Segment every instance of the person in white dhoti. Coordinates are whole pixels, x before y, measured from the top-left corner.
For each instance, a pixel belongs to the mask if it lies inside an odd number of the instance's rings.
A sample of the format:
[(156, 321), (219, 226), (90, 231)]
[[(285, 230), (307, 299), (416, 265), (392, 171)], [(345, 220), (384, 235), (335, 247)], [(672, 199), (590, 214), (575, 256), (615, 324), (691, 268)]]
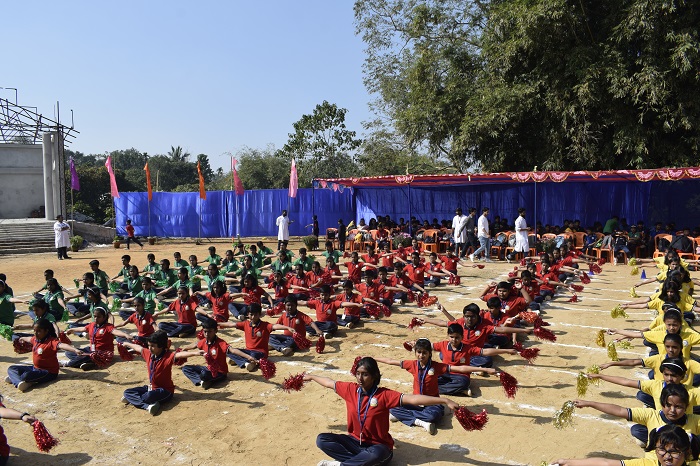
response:
[(467, 216), (464, 216), (461, 208), (457, 208), (455, 217), (453, 218), (452, 225), (453, 236), (455, 245), (455, 255), (462, 257), (466, 249), (467, 233), (466, 228)]
[(68, 223), (64, 222), (62, 215), (57, 215), (55, 225), (54, 223), (55, 241), (55, 245), (57, 252), (58, 260), (67, 259), (71, 259), (67, 254), (67, 249), (70, 244), (70, 227)]
[(516, 240), (514, 248), (514, 256), (507, 259), (511, 260), (513, 259), (520, 260), (529, 253), (529, 240), (528, 235), (531, 228), (527, 226), (527, 223), (525, 219), (526, 209), (522, 207), (518, 209), (519, 216), (515, 221), (515, 225), (514, 225)]
[(276, 220), (276, 224), (278, 227), (278, 251), (280, 250), (283, 243), (287, 245), (289, 241), (289, 224), (293, 222), (293, 220), (290, 220), (288, 216), (287, 210), (283, 210), (281, 215)]

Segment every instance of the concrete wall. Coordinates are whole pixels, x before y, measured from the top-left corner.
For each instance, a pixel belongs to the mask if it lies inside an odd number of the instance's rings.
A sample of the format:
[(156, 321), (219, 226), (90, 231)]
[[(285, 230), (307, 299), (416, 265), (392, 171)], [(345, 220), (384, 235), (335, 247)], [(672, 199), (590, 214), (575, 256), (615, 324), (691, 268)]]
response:
[(72, 222), (68, 221), (73, 224), (74, 235), (80, 235), (89, 242), (101, 244), (111, 244), (116, 234), (116, 229), (93, 224), (90, 224), (76, 221)]
[(38, 210), (44, 203), (43, 153), (42, 145), (6, 144), (2, 143), (0, 147), (0, 219), (27, 218), (31, 216), (32, 211)]

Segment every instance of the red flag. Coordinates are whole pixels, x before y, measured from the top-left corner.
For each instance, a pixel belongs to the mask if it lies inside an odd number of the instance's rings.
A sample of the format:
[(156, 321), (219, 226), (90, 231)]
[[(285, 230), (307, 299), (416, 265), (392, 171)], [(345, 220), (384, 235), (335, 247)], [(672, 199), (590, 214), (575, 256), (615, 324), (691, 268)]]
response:
[(238, 195), (243, 195), (244, 193), (244, 188), (241, 179), (240, 179), (236, 169), (237, 160), (232, 158), (232, 170), (234, 182), (235, 189), (235, 193)]
[(111, 191), (111, 196), (114, 198), (119, 198), (120, 196), (117, 185), (114, 171), (112, 165), (111, 156), (108, 156), (105, 165), (109, 174)]
[(152, 198), (153, 192), (152, 194), (151, 176), (149, 167), (147, 162), (144, 168), (144, 169), (146, 173), (146, 180), (148, 196), (148, 200), (152, 202)]
[(200, 199), (206, 200), (206, 194), (204, 178), (202, 173), (201, 170), (200, 162), (198, 160), (197, 164), (197, 168), (199, 179), (199, 185)]
[(291, 165), (291, 169), (289, 187), (289, 197), (295, 198), (297, 196), (298, 186), (297, 169), (296, 164), (293, 158)]

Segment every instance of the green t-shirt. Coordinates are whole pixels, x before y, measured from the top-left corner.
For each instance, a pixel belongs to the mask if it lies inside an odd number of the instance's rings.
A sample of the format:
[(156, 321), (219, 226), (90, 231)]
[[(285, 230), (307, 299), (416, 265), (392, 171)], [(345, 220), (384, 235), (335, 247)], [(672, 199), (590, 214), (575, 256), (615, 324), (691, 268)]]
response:
[[(49, 312), (46, 312), (43, 317), (45, 319), (52, 323), (55, 323), (56, 321), (54, 315)], [(34, 321), (35, 324), (39, 317), (37, 316), (35, 316)]]
[(213, 255), (215, 256), (209, 256), (203, 260), (205, 261), (203, 262), (207, 262), (210, 264), (214, 264), (218, 266), (221, 264), (222, 258), (217, 254)]
[(3, 293), (0, 297), (0, 323), (6, 325), (13, 326), (15, 318), (14, 313), (13, 303), (9, 301), (12, 297), (9, 293)]
[(618, 220), (613, 218), (612, 218), (608, 220), (607, 220), (603, 229), (603, 233), (606, 234), (611, 234), (618, 229)]
[(323, 251), (322, 255), (327, 258), (330, 256), (334, 259), (334, 263), (337, 264), (339, 263), (341, 257), (342, 258), (343, 257), (343, 253), (341, 251), (337, 250), (333, 250), (331, 254), (328, 253), (328, 251)]
[[(152, 276), (156, 282), (166, 282), (166, 287), (172, 286), (178, 279), (177, 274), (173, 269), (169, 269), (165, 271), (161, 269)], [(159, 286), (163, 286), (160, 283)]]
[(174, 262), (173, 267), (178, 269), (182, 267), (189, 267), (189, 263), (183, 259), (181, 259), (179, 260)]
[(274, 272), (282, 272), (283, 276), (286, 276), (287, 273), (291, 272), (292, 268), (292, 266), (291, 262), (281, 262), (278, 260), (271, 265), (271, 270)]
[(153, 264), (148, 263), (144, 268), (143, 267), (142, 273), (152, 272), (155, 273), (159, 271), (160, 269), (160, 265), (155, 263)]
[(177, 290), (181, 287), (184, 286), (190, 289), (191, 289), (193, 285), (192, 281), (188, 279), (183, 282), (184, 281), (178, 280), (176, 281), (173, 286), (175, 290)]
[(131, 266), (124, 266), (120, 271), (117, 276), (118, 277), (122, 276), (123, 283), (126, 283), (129, 277), (129, 270)]
[(105, 310), (109, 312), (109, 305), (105, 303), (100, 300), (99, 302), (95, 303), (91, 303), (89, 307), (89, 311), (91, 316), (91, 320), (94, 321), (94, 311), (95, 309), (100, 307), (105, 309)]
[(196, 275), (203, 275), (204, 273), (204, 268), (198, 265), (193, 267), (191, 266), (187, 266), (189, 278), (193, 279)]
[(137, 277), (135, 278), (130, 278), (126, 281), (128, 289), (132, 296), (134, 296), (144, 289), (142, 287), (142, 279), (141, 277)]
[(297, 259), (292, 263), (295, 268), (298, 264), (302, 264), (303, 268), (306, 272), (310, 271), (315, 260), (316, 259), (312, 256), (308, 256), (308, 254), (304, 260), (303, 261), (301, 257)]
[(108, 289), (109, 276), (103, 271), (98, 269), (97, 272), (93, 272), (94, 276), (94, 285), (102, 290)]
[(230, 262), (225, 260), (222, 263), (222, 265), (220, 271), (225, 274), (226, 273), (230, 273), (234, 272), (239, 269), (239, 265), (237, 261), (235, 259), (231, 261)]
[(214, 277), (212, 277), (207, 274), (204, 278), (205, 281), (209, 290), (211, 291), (214, 282), (219, 281), (225, 284), (224, 278), (222, 275), (218, 275)]
[(155, 299), (156, 299), (156, 291), (152, 288), (148, 291), (142, 290), (135, 295), (135, 297), (139, 297), (143, 298), (145, 302), (144, 307), (145, 311), (149, 313), (149, 314), (153, 314), (156, 307)]
[(264, 264), (266, 258), (265, 258), (264, 254), (260, 251), (259, 251), (254, 254), (251, 254), (252, 261), (252, 265), (256, 268), (261, 268)]
[(64, 309), (57, 300), (59, 299), (64, 299), (63, 291), (58, 291), (54, 293), (51, 293), (47, 291), (44, 295), (43, 300), (48, 304), (50, 309), (53, 311), (62, 313)]

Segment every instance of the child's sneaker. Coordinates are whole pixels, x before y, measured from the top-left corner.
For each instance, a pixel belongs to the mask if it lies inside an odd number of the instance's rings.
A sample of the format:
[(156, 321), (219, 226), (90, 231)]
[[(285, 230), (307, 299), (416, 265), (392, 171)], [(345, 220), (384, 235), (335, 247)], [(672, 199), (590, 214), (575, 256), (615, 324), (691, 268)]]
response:
[(29, 388), (31, 384), (29, 382), (25, 381), (21, 381), (17, 386), (17, 388), (20, 392), (24, 392)]
[(290, 347), (286, 347), (282, 349), (281, 352), (284, 356), (290, 356), (295, 351)]
[(204, 381), (201, 383), (201, 387), (205, 390), (208, 390), (212, 385), (213, 382), (211, 381)]
[(397, 422), (400, 420), (397, 417), (390, 413), (389, 418), (390, 421), (393, 422)]
[(436, 435), (437, 431), (437, 429), (435, 423), (431, 423), (417, 419), (414, 422), (415, 425), (422, 427), (428, 432), (432, 435)]
[(257, 367), (257, 363), (253, 362), (247, 362), (245, 366), (246, 370), (250, 372), (251, 372), (255, 371)]
[(97, 367), (95, 363), (91, 362), (85, 362), (80, 365), (80, 369), (84, 371), (88, 371), (96, 368)]
[(130, 404), (129, 403), (129, 401), (125, 398), (127, 397), (122, 396), (120, 400), (120, 402), (126, 405)]
[(155, 416), (159, 414), (161, 410), (161, 407), (159, 402), (154, 402), (156, 403), (152, 404), (147, 407), (147, 411), (153, 416)]
[(5, 380), (6, 383), (11, 384), (12, 384), (12, 381), (10, 377), (8, 376), (6, 376), (4, 380)]

